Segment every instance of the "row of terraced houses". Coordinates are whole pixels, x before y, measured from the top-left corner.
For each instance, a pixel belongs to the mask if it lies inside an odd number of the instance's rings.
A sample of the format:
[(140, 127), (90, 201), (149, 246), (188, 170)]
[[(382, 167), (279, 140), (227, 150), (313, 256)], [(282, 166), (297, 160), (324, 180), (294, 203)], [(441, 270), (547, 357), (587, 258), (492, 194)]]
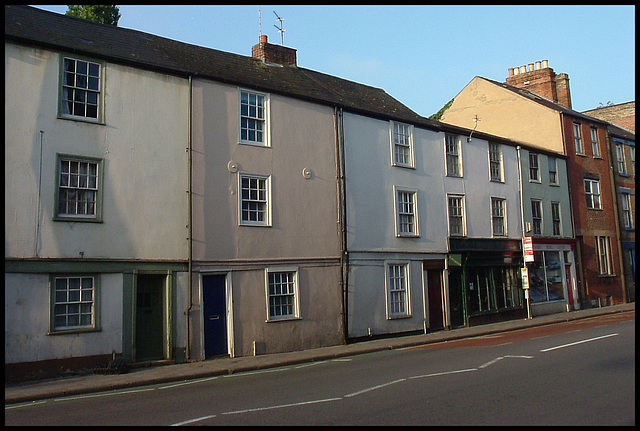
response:
[[(505, 84), (476, 76), (454, 99), (439, 121), (423, 117), (380, 89), (299, 67), (295, 49), (269, 43), (262, 35), (248, 57), (22, 6), (5, 6), (5, 380), (34, 379), (104, 364), (114, 356), (133, 362), (178, 362), (277, 353), (335, 345), (372, 337), (426, 332), (634, 301), (635, 132), (571, 109), (567, 74), (555, 74), (547, 64), (511, 72)], [(523, 290), (522, 267), (529, 268), (529, 290)]]

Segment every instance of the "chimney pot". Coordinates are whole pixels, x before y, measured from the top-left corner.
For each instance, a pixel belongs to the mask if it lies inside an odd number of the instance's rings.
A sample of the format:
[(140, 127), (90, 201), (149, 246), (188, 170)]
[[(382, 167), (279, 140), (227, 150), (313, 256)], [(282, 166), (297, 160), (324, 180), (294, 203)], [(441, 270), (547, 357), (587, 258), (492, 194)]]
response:
[(520, 69), (517, 67), (513, 69), (514, 75), (518, 75), (520, 73)]
[(543, 60), (542, 62), (542, 66), (543, 68), (547, 68), (548, 66), (548, 60)]
[(533, 71), (534, 69), (534, 65), (533, 63), (529, 63), (528, 65), (528, 69), (529, 71)]
[(267, 43), (268, 39), (267, 35), (260, 35), (259, 42), (263, 43)]
[(541, 61), (536, 61), (535, 64), (535, 69), (538, 70), (541, 68)]
[(510, 68), (508, 69), (509, 75), (510, 77), (514, 75), (514, 68)]

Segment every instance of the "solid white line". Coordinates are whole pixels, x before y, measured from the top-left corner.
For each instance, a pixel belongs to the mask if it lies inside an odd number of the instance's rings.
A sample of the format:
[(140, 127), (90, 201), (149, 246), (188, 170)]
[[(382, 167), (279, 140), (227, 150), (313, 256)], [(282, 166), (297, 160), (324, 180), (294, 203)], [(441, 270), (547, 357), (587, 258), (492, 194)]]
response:
[(279, 369), (272, 369), (262, 370), (250, 372), (242, 372), (230, 374), (223, 375), (224, 378), (235, 377), (237, 377), (249, 375), (262, 374), (269, 373), (286, 371), (292, 369), (290, 368), (283, 368)]
[(495, 358), (495, 359), (484, 364), (478, 367), (481, 369), (485, 368), (505, 358), (525, 358), (529, 359), (533, 358), (532, 356), (512, 355), (504, 355), (506, 356), (502, 356)]
[(345, 397), (352, 397), (358, 395), (384, 387), (400, 382), (404, 381), (407, 379), (403, 378), (394, 381), (379, 385), (369, 388), (353, 393), (345, 395)]
[(477, 371), (476, 367), (471, 369), (467, 369), (457, 370), (445, 372), (435, 373), (424, 375), (415, 376), (409, 377), (409, 379), (413, 379), (429, 377), (446, 375), (453, 374), (468, 372), (473, 371)]
[(569, 347), (575, 345), (584, 343), (601, 339), (619, 335), (618, 333), (613, 333), (615, 334), (610, 334), (602, 336), (584, 340), (579, 341), (563, 345), (553, 347), (541, 350), (539, 351), (543, 352), (546, 352), (562, 348)]
[(173, 424), (170, 426), (179, 426), (196, 422), (216, 417), (216, 415), (207, 415), (209, 416), (205, 416), (198, 418), (189, 420)]
[(84, 399), (100, 397), (118, 395), (142, 392), (155, 390), (155, 388), (149, 388), (145, 389), (133, 390), (116, 392), (102, 393), (92, 394), (88, 395), (72, 396), (62, 398), (58, 398), (53, 400), (55, 402), (61, 401), (65, 401), (79, 399)]
[(341, 398), (328, 398), (330, 399), (325, 399), (309, 401), (289, 404), (280, 405), (249, 409), (227, 412), (220, 413), (223, 415), (240, 414), (250, 412), (262, 411), (266, 410), (282, 408), (313, 404), (334, 401), (341, 400)]
[(318, 362), (313, 362), (309, 363), (294, 367), (296, 369), (304, 368), (308, 367), (325, 363), (327, 361), (320, 361)]
[(13, 409), (18, 408), (24, 407), (28, 407), (45, 403), (47, 401), (34, 401), (24, 404), (15, 405), (5, 406), (5, 410)]
[(215, 377), (205, 378), (199, 379), (170, 385), (159, 387), (159, 389), (165, 389), (170, 388), (187, 385), (203, 382), (204, 382), (217, 379), (220, 376), (213, 376)]

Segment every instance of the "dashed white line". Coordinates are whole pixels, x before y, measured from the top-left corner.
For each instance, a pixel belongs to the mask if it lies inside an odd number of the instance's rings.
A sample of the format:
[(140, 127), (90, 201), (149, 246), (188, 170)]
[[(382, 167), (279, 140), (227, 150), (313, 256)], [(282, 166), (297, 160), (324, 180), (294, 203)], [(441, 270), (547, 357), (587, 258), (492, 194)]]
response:
[(65, 401), (80, 399), (84, 399), (101, 397), (118, 395), (143, 392), (156, 390), (153, 388), (145, 388), (147, 389), (142, 389), (123, 391), (112, 392), (92, 394), (86, 395), (72, 396), (61, 398), (57, 398), (52, 401), (56, 402)]
[(407, 380), (404, 378), (397, 380), (379, 385), (349, 394), (345, 395), (346, 398), (352, 397), (358, 395), (371, 391), (385, 387), (396, 383), (401, 382)]
[(216, 415), (207, 415), (209, 416), (204, 416), (202, 417), (184, 421), (172, 424), (171, 426), (180, 426), (193, 423), (212, 418), (216, 417)]
[(409, 377), (409, 379), (414, 379), (430, 377), (446, 375), (461, 373), (473, 371), (477, 371), (479, 369), (475, 368), (470, 368), (472, 369), (467, 369), (448, 371), (444, 372), (434, 373), (423, 375)]
[(616, 336), (620, 334), (616, 333), (612, 333), (614, 334), (610, 334), (602, 336), (570, 343), (553, 347), (541, 350), (539, 351), (544, 352), (546, 352), (554, 350), (572, 346), (579, 344), (585, 343), (601, 339)]
[(275, 409), (291, 407), (305, 405), (336, 401), (343, 398), (327, 398), (329, 399), (324, 399), (308, 401), (288, 404), (279, 405), (264, 407), (248, 409), (241, 410), (221, 413), (223, 415), (241, 414), (244, 413), (260, 411)]
[(219, 376), (215, 376), (213, 377), (205, 378), (194, 380), (183, 382), (165, 386), (159, 387), (159, 389), (165, 389), (177, 387), (187, 385), (204, 382), (214, 380), (219, 378)]

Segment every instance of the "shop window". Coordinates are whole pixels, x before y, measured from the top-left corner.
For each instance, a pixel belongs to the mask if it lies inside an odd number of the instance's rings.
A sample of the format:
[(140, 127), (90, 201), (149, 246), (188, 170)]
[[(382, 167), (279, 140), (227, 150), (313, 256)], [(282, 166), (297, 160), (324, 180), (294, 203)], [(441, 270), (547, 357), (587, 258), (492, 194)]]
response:
[(534, 261), (530, 273), (530, 298), (532, 303), (536, 303), (563, 300), (564, 298), (564, 291), (562, 275), (562, 271), (563, 267), (559, 251), (534, 251)]
[(470, 314), (480, 313), (490, 311), (496, 311), (500, 309), (516, 307), (522, 306), (520, 291), (516, 269), (509, 267), (469, 267), (466, 275), (469, 292), (469, 310)]

